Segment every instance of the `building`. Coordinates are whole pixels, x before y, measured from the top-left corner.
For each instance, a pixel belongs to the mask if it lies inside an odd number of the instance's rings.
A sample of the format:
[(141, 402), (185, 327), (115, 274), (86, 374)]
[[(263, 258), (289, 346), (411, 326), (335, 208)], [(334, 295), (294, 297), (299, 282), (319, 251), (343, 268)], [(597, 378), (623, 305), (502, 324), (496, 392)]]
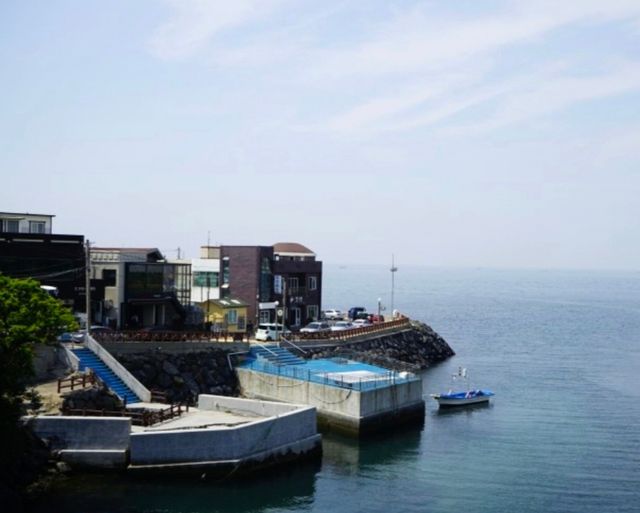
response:
[(274, 315), (273, 282), (272, 264), (273, 260), (273, 248), (269, 246), (229, 246), (221, 245), (220, 249), (221, 263), (221, 298), (233, 297), (242, 301), (247, 304), (247, 323), (254, 327), (265, 315)]
[(91, 248), (91, 269), (92, 277), (104, 281), (104, 302), (101, 323), (115, 328), (132, 329), (157, 326), (169, 329), (177, 329), (184, 325), (191, 294), (191, 265), (166, 262), (161, 252), (156, 248), (97, 248)]
[(220, 246), (220, 278), (221, 298), (234, 297), (247, 303), (247, 322), (255, 325), (265, 322), (283, 321), (277, 314), (281, 311), (286, 325), (295, 328), (303, 325), (311, 320), (319, 318), (321, 307), (322, 262), (316, 260), (315, 253), (303, 245), (296, 243), (278, 243), (273, 246)]
[[(0, 212), (0, 272), (13, 278), (32, 278), (44, 285), (56, 288), (58, 298), (67, 306), (78, 312), (85, 312), (85, 268), (84, 235), (53, 234), (53, 215), (5, 212)], [(100, 288), (100, 283), (92, 283), (92, 287)], [(94, 290), (94, 296), (99, 297), (99, 290)]]
[(273, 250), (274, 298), (284, 311), (287, 326), (293, 327), (301, 326), (320, 318), (321, 308), (322, 273), (322, 262), (317, 260), (314, 252), (300, 243), (274, 243)]
[(231, 333), (245, 333), (247, 330), (247, 304), (239, 299), (231, 298), (217, 299), (204, 302), (202, 306), (205, 312), (205, 319), (211, 326), (213, 331), (225, 331)]

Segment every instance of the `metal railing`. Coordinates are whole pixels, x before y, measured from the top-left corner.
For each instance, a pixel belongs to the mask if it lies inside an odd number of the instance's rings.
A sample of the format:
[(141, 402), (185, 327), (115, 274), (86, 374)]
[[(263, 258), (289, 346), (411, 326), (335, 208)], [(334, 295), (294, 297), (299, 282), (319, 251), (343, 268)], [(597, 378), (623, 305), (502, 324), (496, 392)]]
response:
[(63, 409), (62, 414), (70, 416), (91, 416), (114, 417), (126, 417), (131, 418), (132, 425), (142, 426), (147, 427), (179, 416), (189, 411), (188, 405), (184, 406), (180, 404), (172, 404), (166, 408), (158, 410), (132, 411), (130, 410), (108, 410), (86, 409)]
[(336, 378), (330, 376), (331, 373), (317, 373), (302, 366), (278, 366), (264, 360), (255, 360), (242, 365), (243, 368), (278, 376), (330, 386), (358, 391), (365, 391), (389, 387), (401, 383), (406, 383), (419, 380), (418, 377), (410, 373), (399, 373), (395, 371), (389, 371), (372, 376), (355, 380), (345, 380), (343, 376)]
[(279, 337), (281, 338), (279, 345), (280, 346), (284, 343), (288, 344), (298, 351), (302, 353), (303, 354), (307, 354), (307, 351), (302, 348), (296, 344), (291, 340), (286, 338), (283, 336)]
[(304, 341), (308, 341), (321, 340), (330, 342), (333, 341), (346, 341), (366, 335), (371, 334), (383, 334), (386, 332), (392, 333), (401, 329), (406, 329), (411, 327), (411, 322), (409, 318), (403, 318), (375, 324), (338, 331), (330, 331), (311, 333), (297, 333), (296, 338), (297, 342)]
[(59, 395), (64, 389), (76, 390), (76, 388), (83, 389), (98, 383), (98, 380), (95, 374), (91, 371), (78, 375), (74, 375), (64, 378), (59, 378), (57, 382), (57, 391)]

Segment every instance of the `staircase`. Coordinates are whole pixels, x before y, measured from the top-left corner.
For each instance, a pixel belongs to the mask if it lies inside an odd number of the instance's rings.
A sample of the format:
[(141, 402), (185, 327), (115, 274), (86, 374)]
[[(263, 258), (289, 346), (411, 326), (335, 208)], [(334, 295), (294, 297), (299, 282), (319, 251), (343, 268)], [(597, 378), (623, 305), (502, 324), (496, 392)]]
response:
[(287, 350), (274, 345), (270, 345), (266, 346), (251, 347), (250, 354), (257, 360), (261, 360), (259, 359), (267, 360), (271, 363), (277, 365), (300, 365), (305, 363), (305, 361)]
[(79, 359), (79, 370), (83, 370), (87, 368), (91, 369), (109, 389), (116, 393), (126, 404), (131, 404), (141, 402), (140, 398), (95, 354), (89, 349), (84, 348), (82, 349), (72, 349), (72, 351)]

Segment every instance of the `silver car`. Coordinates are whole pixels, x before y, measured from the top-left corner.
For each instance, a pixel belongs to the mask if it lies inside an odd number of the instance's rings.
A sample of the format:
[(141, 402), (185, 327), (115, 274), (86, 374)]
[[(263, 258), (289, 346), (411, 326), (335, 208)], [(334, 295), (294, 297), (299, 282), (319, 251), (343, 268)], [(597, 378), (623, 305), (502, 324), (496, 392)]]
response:
[(340, 320), (344, 319), (344, 313), (337, 309), (328, 309), (324, 311), (324, 318), (328, 320)]
[(312, 333), (325, 332), (330, 331), (330, 325), (326, 322), (311, 322), (300, 330), (301, 333)]
[(338, 321), (332, 326), (330, 327), (331, 331), (342, 331), (351, 329), (355, 328), (355, 327), (352, 322), (348, 321)]

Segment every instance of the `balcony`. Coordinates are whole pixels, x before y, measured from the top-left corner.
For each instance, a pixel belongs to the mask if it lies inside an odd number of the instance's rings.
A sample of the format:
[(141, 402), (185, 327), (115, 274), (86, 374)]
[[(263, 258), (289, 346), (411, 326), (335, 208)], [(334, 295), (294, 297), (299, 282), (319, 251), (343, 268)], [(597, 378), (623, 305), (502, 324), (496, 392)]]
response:
[(320, 274), (322, 271), (322, 261), (306, 261), (284, 260), (277, 260), (273, 262), (273, 274), (296, 274), (298, 273), (303, 274)]

